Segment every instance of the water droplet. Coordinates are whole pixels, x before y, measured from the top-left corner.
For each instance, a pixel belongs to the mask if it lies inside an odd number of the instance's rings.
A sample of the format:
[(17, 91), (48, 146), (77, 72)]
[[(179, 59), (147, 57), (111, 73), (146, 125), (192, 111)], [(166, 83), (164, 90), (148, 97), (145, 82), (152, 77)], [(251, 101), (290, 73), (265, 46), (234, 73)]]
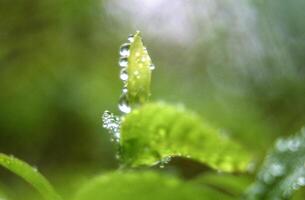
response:
[(128, 89), (125, 85), (122, 90), (123, 95), (124, 94), (127, 94), (128, 93)]
[(278, 139), (276, 143), (276, 147), (278, 151), (283, 152), (288, 150), (287, 144), (285, 140), (281, 139)]
[(264, 183), (269, 184), (273, 181), (273, 177), (270, 173), (266, 172), (267, 173), (263, 173), (262, 178), (262, 179)]
[(155, 69), (155, 65), (154, 64), (150, 64), (150, 70), (154, 70)]
[(300, 146), (301, 145), (299, 140), (297, 139), (293, 139), (289, 140), (287, 145), (289, 150), (294, 152), (298, 150)]
[(297, 184), (301, 186), (305, 186), (305, 177), (301, 176), (303, 177), (299, 177), (297, 180)]
[(123, 43), (125, 44), (121, 45), (120, 50), (119, 52), (120, 56), (124, 57), (128, 57), (130, 53), (129, 48), (130, 50), (130, 44), (128, 43)]
[(292, 189), (295, 190), (299, 189), (300, 187), (301, 186), (297, 183), (293, 183), (292, 185)]
[(126, 69), (125, 68), (121, 70), (120, 74), (120, 78), (121, 80), (126, 81), (128, 80), (128, 73)]
[(120, 58), (119, 61), (119, 66), (122, 68), (126, 68), (128, 65), (128, 59), (126, 58)]
[(171, 161), (171, 156), (167, 156), (165, 157), (161, 160), (159, 164), (160, 164), (160, 168), (165, 168), (163, 167)]
[(103, 123), (103, 127), (107, 129), (111, 135), (111, 140), (114, 141), (118, 142), (120, 138), (120, 118), (116, 116), (112, 113), (108, 111), (105, 111), (102, 116)]
[(128, 36), (128, 40), (130, 43), (134, 42), (134, 36), (132, 34)]
[(273, 163), (270, 167), (270, 171), (271, 175), (276, 176), (274, 177), (282, 176), (284, 173), (285, 172), (285, 168), (282, 164), (278, 163)]
[(32, 166), (32, 168), (34, 172), (38, 172), (38, 170), (37, 166)]
[(127, 96), (126, 94), (122, 94), (122, 96), (120, 98), (118, 107), (120, 111), (124, 113), (128, 113), (131, 112), (131, 107), (129, 105), (128, 101)]

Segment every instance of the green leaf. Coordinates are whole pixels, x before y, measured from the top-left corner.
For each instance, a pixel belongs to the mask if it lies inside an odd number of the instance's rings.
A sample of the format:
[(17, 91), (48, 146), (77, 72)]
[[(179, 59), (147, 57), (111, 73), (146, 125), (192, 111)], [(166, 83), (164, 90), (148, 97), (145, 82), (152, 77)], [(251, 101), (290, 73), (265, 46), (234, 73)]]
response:
[(222, 194), (210, 188), (189, 183), (185, 183), (178, 179), (170, 176), (163, 175), (153, 172), (116, 172), (97, 177), (82, 188), (78, 193), (75, 200), (99, 200), (103, 199), (120, 200), (132, 200), (136, 199), (155, 200), (166, 200), (170, 199), (181, 200), (220, 200), (218, 199), (227, 200), (233, 199), (225, 194)]
[(4, 191), (2, 191), (1, 187), (0, 190), (0, 200), (4, 200), (8, 199), (7, 196), (6, 196)]
[(60, 196), (58, 195), (50, 184), (37, 170), (26, 163), (12, 156), (8, 156), (2, 153), (0, 153), (0, 165), (14, 173), (22, 178), (29, 183), (36, 189), (37, 189), (44, 198), (46, 200), (61, 200)]
[(278, 139), (276, 142), (274, 147), (271, 151), (267, 156), (257, 176), (257, 180), (249, 189), (246, 195), (246, 199), (257, 200), (267, 199), (270, 200), (277, 199), (275, 200), (288, 199), (294, 194), (292, 193), (305, 185), (305, 127), (299, 133), (286, 139)]
[(132, 111), (132, 112), (122, 118), (121, 128), (120, 149), (121, 161), (128, 166), (134, 167), (141, 166), (151, 166), (161, 162), (166, 162), (170, 157), (177, 156), (181, 156), (196, 160), (217, 170), (228, 172), (239, 171), (245, 171), (250, 160), (250, 155), (238, 144), (220, 134), (220, 131), (210, 126), (196, 114), (179, 106), (173, 106), (162, 103), (150, 103)]
[(192, 182), (193, 183), (205, 185), (209, 186), (236, 197), (240, 197), (244, 192), (247, 187), (251, 184), (251, 179), (247, 176), (235, 175), (224, 173), (207, 173), (195, 178)]
[(130, 104), (141, 104), (147, 101), (150, 95), (151, 72), (151, 66), (153, 65), (150, 56), (149, 56), (145, 46), (143, 44), (140, 32), (138, 31), (133, 37), (131, 44), (130, 44), (128, 60), (128, 65), (127, 69), (128, 75), (127, 87), (128, 91), (127, 97)]

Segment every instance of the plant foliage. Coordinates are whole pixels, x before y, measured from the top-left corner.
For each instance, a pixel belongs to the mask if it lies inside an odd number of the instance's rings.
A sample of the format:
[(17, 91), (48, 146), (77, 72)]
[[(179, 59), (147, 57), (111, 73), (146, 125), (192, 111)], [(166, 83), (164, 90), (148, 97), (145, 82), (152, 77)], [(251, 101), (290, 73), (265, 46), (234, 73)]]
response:
[(264, 199), (273, 200), (289, 199), (293, 194), (297, 190), (305, 185), (305, 127), (299, 133), (286, 139), (278, 139), (275, 144), (273, 148), (266, 158), (261, 169), (258, 173), (256, 182), (252, 185), (247, 193), (246, 198), (252, 200), (260, 200)]
[(30, 184), (42, 195), (45, 200), (61, 200), (60, 196), (56, 193), (54, 189), (51, 185), (37, 170), (26, 163), (12, 156), (8, 156), (2, 153), (0, 153), (0, 165), (22, 178)]
[(160, 162), (166, 162), (170, 157), (180, 156), (196, 160), (215, 169), (227, 172), (238, 171), (245, 171), (250, 160), (250, 155), (238, 144), (232, 141), (226, 137), (220, 134), (220, 130), (213, 128), (209, 124), (194, 113), (179, 106), (174, 106), (162, 103), (149, 103), (133, 111), (123, 118), (121, 126), (120, 154), (122, 162), (130, 166), (150, 166)]
[(131, 41), (129, 49), (128, 64), (127, 70), (128, 72), (128, 80), (127, 84), (128, 94), (128, 99), (131, 104), (138, 103), (143, 103), (147, 101), (150, 95), (151, 70), (153, 65), (150, 56), (149, 56), (145, 46), (143, 45), (142, 38), (138, 30), (134, 36), (130, 37)]
[(207, 199), (211, 200), (228, 199), (228, 200), (233, 199), (226, 195), (221, 193), (208, 187), (204, 187), (189, 183), (185, 183), (178, 179), (173, 177), (164, 175), (157, 173), (147, 171), (149, 172), (119, 172), (111, 173), (97, 177), (89, 183), (84, 186), (78, 193), (75, 200), (98, 200), (102, 199), (121, 200), (132, 200), (136, 199), (155, 200), (166, 200), (170, 199), (183, 200), (198, 200)]

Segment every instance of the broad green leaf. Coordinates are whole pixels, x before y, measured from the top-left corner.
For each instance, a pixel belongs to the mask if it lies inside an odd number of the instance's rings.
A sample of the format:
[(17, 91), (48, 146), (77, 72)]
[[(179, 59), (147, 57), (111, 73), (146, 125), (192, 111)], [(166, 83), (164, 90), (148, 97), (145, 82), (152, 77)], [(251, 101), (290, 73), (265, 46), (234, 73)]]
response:
[(274, 200), (289, 199), (293, 194), (297, 190), (305, 185), (305, 127), (296, 135), (290, 137), (286, 139), (278, 139), (276, 142), (274, 147), (271, 151), (267, 156), (257, 176), (257, 180), (249, 189), (246, 195), (246, 199), (257, 200)]
[(8, 156), (4, 154), (0, 153), (0, 166), (2, 166), (7, 169), (19, 176), (29, 183), (43, 196), (45, 200), (61, 200), (60, 196), (58, 195), (50, 184), (37, 170), (26, 163), (12, 156)]
[(208, 187), (198, 186), (194, 184), (182, 182), (181, 180), (170, 176), (163, 175), (153, 172), (116, 172), (97, 177), (82, 188), (78, 193), (75, 200), (99, 200), (103, 199), (120, 200), (132, 200), (136, 199), (155, 200), (167, 200), (171, 199), (180, 200), (228, 200), (232, 199), (230, 196), (223, 194)]
[(250, 160), (250, 155), (239, 145), (221, 134), (220, 131), (212, 127), (198, 116), (194, 113), (185, 109), (180, 106), (173, 106), (162, 103), (150, 103), (134, 110), (130, 113), (122, 118), (121, 127), (120, 150), (121, 161), (128, 166), (134, 167), (141, 166), (151, 166), (161, 162), (165, 162), (170, 158), (176, 156), (181, 156), (196, 160), (217, 170), (228, 172), (239, 171), (245, 171)]
[(224, 173), (207, 173), (195, 178), (192, 182), (193, 183), (210, 186), (210, 187), (214, 188), (231, 195), (235, 197), (239, 197), (243, 194), (245, 190), (251, 183), (251, 179), (247, 176), (235, 175)]

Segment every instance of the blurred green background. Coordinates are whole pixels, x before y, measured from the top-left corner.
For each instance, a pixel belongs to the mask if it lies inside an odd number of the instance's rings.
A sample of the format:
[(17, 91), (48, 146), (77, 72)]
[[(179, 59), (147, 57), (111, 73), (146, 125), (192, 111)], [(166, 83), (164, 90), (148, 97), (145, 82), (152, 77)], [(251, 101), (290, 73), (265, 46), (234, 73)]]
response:
[[(101, 123), (101, 113), (107, 109), (118, 114), (117, 103), (122, 85), (118, 77), (119, 69), (117, 62), (119, 46), (126, 41), (128, 34), (140, 30), (156, 68), (153, 74), (152, 89), (152, 99), (182, 104), (198, 112), (213, 125), (220, 128), (241, 143), (260, 158), (277, 136), (293, 134), (305, 123), (305, 1), (301, 0), (288, 1), (284, 0), (270, 1), (256, 0), (195, 0), (189, 1), (141, 0), (86, 0), (0, 0), (0, 152), (14, 155), (36, 166), (54, 182), (66, 184), (70, 180), (82, 180), (93, 174), (118, 168), (115, 158), (115, 149)], [(0, 169), (0, 180), (8, 189), (23, 187), (23, 183)], [(73, 181), (68, 188), (58, 189), (69, 191), (77, 181)]]

